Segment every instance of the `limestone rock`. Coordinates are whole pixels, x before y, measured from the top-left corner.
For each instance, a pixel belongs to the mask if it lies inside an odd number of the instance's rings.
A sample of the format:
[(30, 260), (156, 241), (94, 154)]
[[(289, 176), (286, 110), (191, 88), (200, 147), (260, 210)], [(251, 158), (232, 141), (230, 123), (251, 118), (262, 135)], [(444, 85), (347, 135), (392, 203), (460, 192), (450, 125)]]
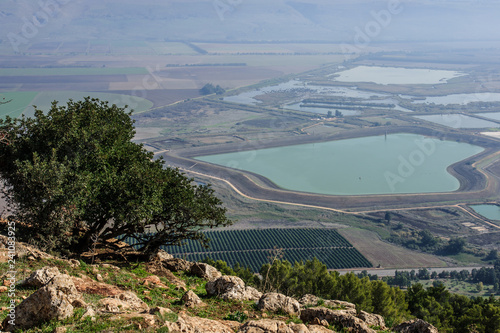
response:
[(88, 294), (92, 294), (104, 296), (111, 296), (118, 295), (124, 291), (116, 286), (96, 281), (83, 274), (81, 278), (75, 277), (71, 277), (72, 280), (77, 290), (82, 293)]
[(149, 306), (140, 299), (133, 292), (127, 291), (117, 295), (100, 300), (98, 304), (99, 306), (99, 310), (103, 312), (117, 313), (132, 312), (144, 312), (149, 311)]
[(39, 288), (43, 286), (56, 276), (61, 274), (57, 267), (44, 267), (35, 271), (26, 279), (20, 283), (22, 286)]
[(95, 310), (91, 307), (87, 307), (87, 309), (85, 313), (83, 314), (81, 318), (82, 320), (88, 317), (90, 317), (92, 321), (95, 321), (96, 319), (96, 314)]
[(209, 281), (213, 281), (222, 276), (222, 274), (214, 267), (210, 265), (205, 263), (200, 263), (198, 262), (193, 264), (191, 268), (191, 272), (192, 274)]
[(366, 322), (369, 326), (373, 326), (380, 327), (381, 331), (386, 329), (385, 322), (384, 318), (381, 315), (368, 313), (364, 311), (362, 311), (358, 314), (358, 318)]
[[(244, 282), (239, 277), (231, 276), (223, 276), (214, 281), (209, 281), (206, 285), (206, 291), (209, 296), (217, 296), (225, 300), (233, 299), (238, 300), (258, 300), (260, 297), (262, 295), (253, 288), (246, 287)], [(255, 296), (259, 296), (258, 298)]]
[(195, 317), (189, 317), (185, 312), (180, 312), (177, 322), (174, 323), (170, 322), (166, 322), (164, 326), (168, 328), (170, 332), (195, 333), (235, 333), (232, 329), (225, 325), (217, 321), (203, 318)]
[(147, 263), (145, 268), (147, 272), (153, 274), (157, 276), (164, 277), (171, 283), (178, 287), (183, 288), (187, 287), (186, 286), (185, 282), (177, 277), (169, 270), (162, 265), (160, 261), (155, 261)]
[(316, 318), (320, 321), (325, 320), (331, 325), (340, 325), (347, 329), (360, 333), (376, 333), (373, 329), (369, 328), (365, 322), (349, 313), (343, 310), (333, 310), (323, 307), (316, 307), (312, 308), (302, 309), (300, 317), (304, 322), (313, 322)]
[(161, 261), (162, 265), (169, 270), (173, 272), (183, 271), (188, 272), (190, 272), (192, 267), (194, 263), (178, 258), (171, 258), (173, 259), (163, 260)]
[(298, 301), (290, 297), (277, 293), (266, 293), (259, 299), (258, 308), (263, 311), (277, 312), (281, 310), (290, 315), (300, 315), (300, 305)]
[(438, 333), (438, 332), (437, 328), (421, 319), (418, 319), (414, 320), (408, 321), (396, 326), (392, 330), (399, 333)]
[(184, 294), (181, 299), (181, 300), (185, 305), (187, 307), (197, 307), (206, 306), (206, 304), (191, 290), (190, 290)]
[[(41, 251), (35, 247), (23, 242), (16, 242), (15, 246), (16, 258), (30, 257), (34, 260), (59, 259), (42, 251)], [(0, 235), (0, 246), (3, 250), (2, 252), (7, 253), (8, 245), (9, 241), (7, 236)]]
[(309, 325), (309, 327), (308, 328), (310, 333), (333, 333), (335, 332), (321, 325)]
[(318, 302), (322, 301), (323, 306), (336, 309), (337, 308), (344, 310), (351, 314), (356, 315), (356, 308), (355, 304), (348, 302), (336, 300), (324, 300), (314, 295), (309, 294), (305, 294), (302, 298), (299, 299), (299, 303), (304, 306), (319, 306)]
[(167, 308), (161, 307), (154, 307), (156, 308), (151, 308), (149, 312), (151, 314), (160, 314), (158, 315), (163, 316), (170, 313), (174, 313), (173, 311)]
[(303, 324), (298, 324), (290, 323), (289, 326), (293, 333), (310, 333), (310, 330)]
[(162, 261), (169, 260), (174, 258), (173, 255), (170, 254), (163, 250), (159, 250), (159, 251), (150, 257), (149, 261)]
[(267, 319), (255, 321), (250, 321), (244, 324), (241, 328), (239, 332), (244, 333), (295, 333), (292, 329), (282, 321)]
[(4, 330), (9, 332), (15, 329), (27, 329), (42, 322), (53, 320), (53, 319), (60, 320), (67, 318), (73, 315), (74, 307), (81, 307), (85, 305), (80, 293), (76, 289), (70, 277), (62, 274), (55, 276), (45, 285), (27, 298), (15, 308), (16, 318), (15, 327), (8, 324), (8, 316), (3, 323)]
[(70, 266), (74, 268), (75, 267), (79, 267), (81, 265), (80, 261), (73, 259), (71, 259), (67, 262), (69, 262)]

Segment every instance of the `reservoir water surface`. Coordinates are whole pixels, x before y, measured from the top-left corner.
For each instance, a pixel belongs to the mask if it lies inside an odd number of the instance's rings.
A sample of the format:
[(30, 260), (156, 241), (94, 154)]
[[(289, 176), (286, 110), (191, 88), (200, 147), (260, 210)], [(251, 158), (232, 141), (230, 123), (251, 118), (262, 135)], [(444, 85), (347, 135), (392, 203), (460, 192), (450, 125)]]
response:
[(326, 142), (282, 147), (197, 157), (198, 160), (256, 173), (268, 178), (281, 188), (298, 191), (322, 194), (341, 195), (411, 193), (448, 192), (459, 189), (459, 181), (445, 170), (450, 165), (481, 152), (483, 148), (469, 144), (440, 140), (419, 135), (403, 133)]

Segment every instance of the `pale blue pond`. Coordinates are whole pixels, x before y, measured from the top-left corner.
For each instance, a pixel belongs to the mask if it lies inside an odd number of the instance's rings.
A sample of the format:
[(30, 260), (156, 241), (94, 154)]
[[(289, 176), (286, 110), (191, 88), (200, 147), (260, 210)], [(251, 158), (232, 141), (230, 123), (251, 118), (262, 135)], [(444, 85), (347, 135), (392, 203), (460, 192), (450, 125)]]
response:
[(484, 205), (471, 205), (470, 207), (479, 214), (491, 220), (500, 220), (500, 207), (496, 205), (490, 205), (486, 204)]
[(377, 136), (274, 148), (199, 157), (195, 159), (220, 165), (253, 172), (266, 177), (282, 188), (292, 190), (323, 194), (342, 195), (407, 193), (449, 192), (459, 189), (459, 181), (447, 172), (447, 166), (481, 152), (483, 148), (469, 144), (447, 141), (411, 134), (392, 134), (385, 136)]

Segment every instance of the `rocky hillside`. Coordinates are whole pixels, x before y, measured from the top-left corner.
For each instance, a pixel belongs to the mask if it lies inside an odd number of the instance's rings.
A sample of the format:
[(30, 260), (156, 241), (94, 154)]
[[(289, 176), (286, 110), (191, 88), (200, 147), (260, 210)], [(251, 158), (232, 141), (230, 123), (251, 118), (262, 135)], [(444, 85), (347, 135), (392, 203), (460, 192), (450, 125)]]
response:
[[(0, 236), (0, 267), (2, 286), (0, 292), (2, 331), (17, 332), (147, 332), (220, 333), (241, 332), (252, 333), (277, 332), (281, 333), (352, 332), (438, 332), (433, 326), (420, 320), (409, 321), (389, 329), (381, 316), (357, 310), (354, 304), (335, 300), (324, 300), (312, 295), (304, 295), (299, 300), (274, 292), (263, 293), (247, 285), (239, 277), (223, 275), (215, 268), (205, 263), (195, 263), (175, 258), (162, 251), (146, 262), (102, 261), (91, 264), (81, 261), (56, 258), (24, 244), (17, 244), (15, 261), (8, 262), (8, 241), (6, 237)], [(12, 273), (14, 269), (16, 278), (13, 285)]]

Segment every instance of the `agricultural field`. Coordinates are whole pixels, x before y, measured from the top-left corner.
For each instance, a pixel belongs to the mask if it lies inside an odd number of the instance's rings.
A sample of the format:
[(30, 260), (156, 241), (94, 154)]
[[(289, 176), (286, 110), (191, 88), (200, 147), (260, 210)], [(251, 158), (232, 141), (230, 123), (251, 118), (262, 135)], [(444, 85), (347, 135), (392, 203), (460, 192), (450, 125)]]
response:
[(0, 117), (4, 117), (9, 114), (12, 117), (17, 117), (23, 114), (29, 117), (34, 115), (34, 109), (32, 105), (43, 111), (49, 110), (53, 101), (59, 101), (59, 105), (65, 105), (70, 98), (76, 101), (89, 96), (103, 100), (121, 107), (128, 105), (129, 109), (133, 109), (139, 112), (149, 109), (153, 106), (153, 103), (143, 98), (126, 95), (109, 93), (96, 93), (72, 91), (51, 91), (46, 92), (22, 92), (0, 93), (6, 100), (12, 99), (12, 102), (0, 106)]
[(292, 262), (311, 259), (315, 257), (326, 264), (329, 269), (340, 269), (364, 267), (372, 267), (371, 263), (344, 238), (334, 229), (295, 228), (297, 229), (263, 229), (241, 230), (208, 231), (204, 234), (211, 240), (208, 249), (203, 248), (198, 242), (188, 241), (184, 246), (170, 246), (163, 249), (177, 257), (195, 261), (209, 257), (215, 260), (223, 260), (229, 264), (244, 263), (256, 272), (264, 264), (270, 261), (273, 255)]
[(86, 75), (97, 75), (101, 76), (106, 75), (146, 75), (149, 73), (144, 67), (119, 68), (103, 67), (105, 68), (87, 67), (64, 67), (54, 68), (0, 68), (0, 76), (63, 76)]
[(384, 242), (376, 233), (369, 230), (356, 228), (343, 228), (338, 231), (357, 248), (374, 266), (382, 268), (404, 268), (427, 267), (446, 267), (447, 265), (444, 261), (433, 255), (415, 252), (407, 249)]
[(19, 117), (30, 105), (31, 101), (35, 98), (38, 93), (36, 92), (8, 92), (4, 93), (0, 93), (0, 103), (6, 103), (4, 104), (0, 104), (0, 118), (4, 118), (8, 116), (15, 118)]

